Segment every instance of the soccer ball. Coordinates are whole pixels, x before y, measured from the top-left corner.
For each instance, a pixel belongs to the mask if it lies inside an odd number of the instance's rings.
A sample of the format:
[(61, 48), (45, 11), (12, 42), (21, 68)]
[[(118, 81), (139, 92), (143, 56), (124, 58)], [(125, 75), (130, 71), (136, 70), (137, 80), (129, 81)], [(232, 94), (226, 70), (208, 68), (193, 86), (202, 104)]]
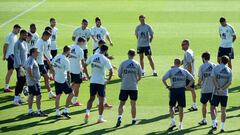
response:
[(29, 93), (28, 88), (29, 87), (25, 86), (23, 88), (23, 92), (24, 96), (28, 96)]

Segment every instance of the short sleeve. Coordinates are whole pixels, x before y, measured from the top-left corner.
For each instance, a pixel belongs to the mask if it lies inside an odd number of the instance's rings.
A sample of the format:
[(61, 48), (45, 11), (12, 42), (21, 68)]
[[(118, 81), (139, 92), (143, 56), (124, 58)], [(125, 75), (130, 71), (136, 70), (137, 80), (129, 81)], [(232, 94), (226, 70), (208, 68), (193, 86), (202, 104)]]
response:
[(104, 35), (110, 35), (106, 28), (104, 28)]
[(90, 57), (86, 60), (86, 64), (88, 65), (92, 63), (91, 62), (92, 56)]
[(65, 70), (69, 72), (70, 72), (70, 63), (68, 59), (66, 59), (65, 62)]
[(154, 33), (151, 26), (149, 26), (148, 29), (150, 35), (153, 35)]
[(76, 39), (77, 35), (77, 30), (76, 28), (73, 32), (72, 38), (73, 37), (75, 37)]
[(185, 62), (188, 63), (192, 63), (193, 60), (191, 54), (187, 52), (185, 54)]
[(171, 70), (168, 70), (166, 74), (163, 76), (162, 80), (167, 80), (170, 76), (171, 72), (170, 74)]
[(9, 34), (6, 38), (5, 44), (6, 43), (9, 45), (11, 42), (11, 36)]

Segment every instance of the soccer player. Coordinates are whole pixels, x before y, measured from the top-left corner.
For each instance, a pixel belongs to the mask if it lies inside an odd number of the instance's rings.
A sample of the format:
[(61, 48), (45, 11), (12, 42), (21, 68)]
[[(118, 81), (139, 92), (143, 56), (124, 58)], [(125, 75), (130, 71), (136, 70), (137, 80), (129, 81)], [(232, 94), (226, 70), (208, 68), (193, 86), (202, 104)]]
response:
[(201, 88), (201, 96), (200, 101), (202, 104), (202, 116), (203, 118), (201, 122), (199, 122), (199, 125), (207, 125), (206, 115), (207, 111), (207, 105), (208, 101), (210, 104), (211, 100), (212, 94), (213, 93), (214, 85), (212, 80), (211, 73), (213, 69), (216, 65), (214, 63), (210, 62), (210, 53), (208, 52), (203, 52), (202, 54), (202, 58), (203, 64), (200, 66), (198, 76), (199, 77), (197, 86), (200, 86)]
[(123, 62), (121, 64), (118, 70), (118, 75), (120, 79), (121, 77), (121, 88), (120, 92), (119, 97), (120, 102), (118, 110), (118, 118), (117, 122), (116, 127), (119, 127), (121, 124), (122, 120), (122, 116), (124, 109), (125, 102), (127, 101), (128, 97), (130, 97), (131, 101), (131, 105), (132, 121), (132, 125), (136, 124), (136, 102), (138, 98), (138, 81), (140, 81), (142, 72), (140, 64), (136, 61), (134, 59), (135, 53), (136, 55), (135, 50), (132, 49), (128, 51), (128, 60), (126, 60)]
[[(90, 109), (92, 108), (92, 104), (95, 99), (96, 94), (98, 94), (98, 97), (100, 102), (98, 107), (99, 113), (98, 123), (102, 123), (105, 122), (102, 115), (103, 115), (104, 108), (103, 103), (105, 95), (105, 85), (111, 80), (113, 72), (113, 69), (111, 64), (109, 60), (104, 55), (108, 50), (108, 46), (104, 45), (101, 47), (101, 51), (99, 54), (95, 54), (88, 58), (86, 62), (87, 65), (91, 64), (91, 68), (92, 74), (90, 81), (90, 98), (88, 101), (86, 111), (85, 119), (85, 123), (88, 123), (88, 120), (90, 116)], [(107, 80), (105, 80), (106, 75), (105, 70), (106, 69), (110, 70), (109, 71), (109, 76)]]
[(83, 105), (81, 103), (77, 101), (77, 96), (78, 98), (80, 85), (82, 82), (82, 75), (83, 71), (82, 66), (85, 65), (84, 58), (84, 54), (83, 50), (80, 46), (84, 45), (85, 41), (85, 39), (81, 37), (78, 37), (77, 43), (70, 46), (71, 50), (70, 57), (69, 56), (70, 66), (70, 72), (71, 76), (72, 88), (74, 91), (74, 93), (73, 102), (72, 102), (74, 106), (79, 106)]
[(20, 32), (20, 36), (16, 43), (15, 42), (14, 49), (14, 56), (15, 54), (14, 61), (14, 68), (16, 69), (17, 77), (17, 81), (15, 89), (15, 95), (13, 103), (15, 105), (20, 105), (21, 102), (22, 104), (22, 100), (20, 99), (20, 95), (22, 92), (24, 86), (26, 82), (26, 76), (24, 67), (27, 60), (27, 51), (28, 53), (26, 42), (25, 42), (28, 35), (27, 31), (25, 30), (21, 30)]
[(9, 82), (11, 78), (14, 68), (14, 46), (18, 39), (17, 36), (20, 31), (21, 27), (19, 24), (15, 24), (13, 27), (12, 33), (11, 31), (6, 38), (6, 39), (3, 49), (3, 61), (7, 60), (7, 69), (8, 69), (7, 73), (5, 77), (5, 83), (4, 92), (12, 92), (14, 91), (9, 88)]
[(50, 18), (50, 27), (52, 28), (52, 32), (51, 35), (52, 33), (50, 40), (51, 38), (50, 51), (51, 49), (51, 54), (53, 58), (57, 55), (57, 40), (56, 42), (57, 38), (57, 34), (58, 30), (56, 27), (56, 19), (54, 18)]
[(29, 93), (28, 100), (28, 109), (29, 107), (28, 115), (31, 116), (35, 116), (35, 112), (34, 114), (32, 107), (33, 101), (34, 96), (36, 96), (37, 114), (37, 116), (49, 116), (46, 113), (42, 112), (41, 107), (41, 96), (40, 79), (41, 77), (37, 61), (36, 60), (38, 53), (37, 48), (31, 48), (30, 51), (30, 55), (27, 60), (25, 65), (26, 71), (26, 77), (28, 88)]
[(78, 42), (78, 38), (81, 37), (85, 39), (86, 40), (83, 45), (79, 46), (83, 49), (84, 53), (84, 57), (85, 61), (87, 60), (88, 56), (88, 42), (91, 36), (91, 30), (87, 27), (88, 25), (88, 20), (84, 19), (82, 21), (81, 27), (76, 28), (73, 33), (72, 38), (73, 41), (77, 43)]
[[(183, 129), (182, 120), (183, 122), (183, 116), (184, 114), (183, 109), (186, 105), (185, 93), (185, 89), (187, 88), (189, 89), (193, 83), (194, 79), (193, 77), (186, 69), (180, 68), (181, 63), (180, 59), (175, 59), (174, 62), (174, 66), (163, 76), (162, 80), (167, 89), (169, 90), (170, 94), (170, 99), (169, 104), (170, 108), (169, 108), (171, 120), (171, 122), (170, 126), (168, 130), (173, 130), (174, 126), (175, 128), (176, 126), (174, 118), (174, 108), (176, 104), (176, 102), (178, 102), (179, 114), (179, 129)], [(171, 84), (171, 86), (168, 85), (166, 81), (169, 77), (170, 78)], [(186, 80), (190, 80), (189, 81), (188, 85), (186, 85)]]
[(36, 30), (36, 26), (33, 22), (33, 24), (30, 24), (30, 28), (29, 32), (32, 36), (32, 39), (30, 43), (28, 43), (28, 50), (29, 52), (27, 53), (30, 53), (30, 51), (32, 48), (36, 48), (36, 43), (39, 38), (39, 36), (37, 32), (36, 33), (37, 28)]
[(91, 32), (91, 36), (93, 40), (93, 55), (95, 51), (98, 46), (98, 41), (100, 40), (104, 40), (105, 38), (106, 36), (106, 38), (109, 42), (112, 47), (113, 45), (113, 43), (110, 37), (110, 34), (109, 33), (102, 25), (101, 19), (98, 16), (97, 18), (96, 16), (95, 21), (96, 26), (92, 27)]
[(149, 61), (151, 67), (153, 71), (153, 76), (157, 76), (158, 75), (156, 70), (155, 69), (154, 62), (152, 56), (151, 46), (150, 46), (153, 39), (153, 34), (154, 34), (151, 26), (145, 23), (145, 16), (141, 15), (139, 17), (140, 24), (136, 27), (135, 31), (135, 35), (137, 39), (137, 53), (139, 54), (141, 67), (142, 69), (142, 76), (146, 75), (145, 74), (144, 65), (144, 54), (146, 55)]
[(50, 71), (51, 69), (53, 73), (52, 63), (51, 65), (51, 63), (47, 56), (45, 55), (47, 44), (48, 46), (48, 40), (51, 35), (52, 34), (48, 31), (44, 31), (41, 38), (39, 39), (38, 40), (36, 44), (37, 48), (38, 48), (39, 54), (37, 58), (38, 66), (39, 64), (39, 69), (41, 74), (44, 78), (45, 86), (46, 87), (48, 91), (49, 97), (51, 99), (56, 97), (52, 91), (49, 83), (49, 76), (48, 76), (46, 68), (44, 64), (44, 59), (45, 59), (50, 67)]
[(230, 58), (228, 64), (229, 68), (233, 69), (232, 68), (231, 58), (232, 59), (234, 59), (234, 55), (233, 44), (236, 39), (236, 36), (234, 28), (229, 24), (227, 22), (225, 18), (223, 17), (221, 17), (219, 21), (221, 25), (219, 28), (219, 33), (221, 40), (220, 46), (218, 52), (218, 63), (220, 63), (220, 60), (223, 55), (227, 55)]
[[(70, 63), (67, 57), (69, 57), (70, 53), (70, 47), (66, 46), (63, 49), (63, 53), (58, 55), (53, 59), (53, 63), (55, 72), (55, 83), (56, 99), (55, 103), (56, 107), (56, 117), (58, 118), (62, 116), (64, 116), (69, 119), (72, 117), (69, 115), (68, 108), (71, 102), (72, 96), (73, 98), (74, 93), (71, 87), (70, 86), (70, 67)], [(59, 104), (61, 95), (64, 91), (65, 94), (68, 94), (63, 112), (61, 116), (60, 112), (59, 108), (60, 108)]]
[[(185, 52), (184, 55), (183, 63), (182, 63), (184, 67), (184, 69), (188, 70), (192, 75), (193, 77), (194, 75), (194, 54), (192, 50), (191, 50), (189, 46), (190, 46), (189, 40), (188, 39), (184, 39), (182, 42), (181, 47), (182, 45), (182, 50)], [(191, 88), (186, 90), (190, 90), (192, 94), (192, 97), (193, 103), (192, 107), (187, 110), (192, 111), (197, 111), (198, 109), (197, 110), (196, 98), (196, 94), (195, 90), (194, 83), (190, 86), (192, 87), (188, 87)], [(186, 82), (187, 86), (190, 81), (188, 80), (187, 80)]]
[(213, 70), (211, 74), (211, 76), (213, 80), (215, 88), (213, 94), (211, 105), (211, 111), (212, 123), (213, 123), (211, 131), (210, 129), (210, 133), (211, 133), (216, 130), (217, 130), (216, 113), (216, 108), (219, 104), (220, 102), (221, 106), (221, 131), (220, 131), (221, 133), (224, 132), (224, 129), (226, 117), (226, 110), (228, 99), (228, 88), (231, 84), (232, 80), (232, 72), (230, 68), (225, 65), (229, 62), (229, 57), (225, 55), (221, 57), (220, 64), (216, 66)]

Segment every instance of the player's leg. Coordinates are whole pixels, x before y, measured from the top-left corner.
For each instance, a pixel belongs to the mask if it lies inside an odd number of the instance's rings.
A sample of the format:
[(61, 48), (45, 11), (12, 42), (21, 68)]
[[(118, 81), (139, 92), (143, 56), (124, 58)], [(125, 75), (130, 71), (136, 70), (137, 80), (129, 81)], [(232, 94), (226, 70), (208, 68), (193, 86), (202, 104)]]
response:
[(215, 132), (217, 129), (217, 119), (216, 115), (217, 117), (216, 110), (217, 105), (218, 107), (219, 101), (219, 96), (213, 95), (211, 102), (211, 114), (212, 124), (212, 128), (209, 132), (209, 134), (212, 134), (214, 130)]
[(174, 116), (174, 112), (175, 114), (174, 109), (174, 108), (176, 104), (177, 100), (176, 91), (175, 89), (172, 89), (170, 92), (169, 108), (169, 112), (171, 120), (171, 123), (168, 129), (169, 130), (173, 130), (174, 127), (176, 127)]
[(87, 103), (86, 111), (85, 118), (85, 123), (88, 123), (88, 120), (90, 116), (90, 111), (92, 107), (92, 105), (95, 99), (96, 93), (97, 95), (97, 89), (96, 91), (97, 87), (96, 89), (96, 84), (94, 84), (90, 83), (90, 97)]
[(20, 95), (22, 92), (24, 86), (26, 82), (26, 76), (22, 76), (21, 77), (20, 72), (23, 72), (19, 70), (24, 70), (19, 68), (16, 69), (17, 73), (17, 81), (15, 91), (15, 95), (13, 104), (15, 105), (19, 105), (21, 101)]
[(157, 72), (155, 68), (155, 66), (152, 55), (151, 47), (146, 47), (145, 50), (145, 54), (147, 57), (153, 72), (153, 76), (157, 76)]
[(99, 117), (97, 122), (100, 123), (102, 123), (106, 121), (106, 120), (103, 119), (104, 104), (105, 91), (105, 87), (107, 86), (98, 84), (97, 87), (97, 89), (99, 97), (98, 96), (99, 100), (99, 104), (98, 108), (99, 112)]
[(226, 117), (226, 110), (228, 98), (227, 96), (222, 96), (220, 97), (221, 109), (221, 123), (222, 121), (221, 126), (221, 132), (224, 132), (224, 129)]
[(32, 111), (33, 98), (34, 97), (33, 94), (29, 94), (28, 97), (28, 110), (29, 108), (28, 113), (29, 116), (34, 116), (33, 109)]
[(70, 86), (67, 82), (64, 83), (60, 85), (64, 86), (62, 88), (64, 92), (64, 93), (68, 95), (65, 102), (65, 105), (62, 115), (69, 119), (72, 117), (69, 115), (69, 113), (68, 108), (71, 103), (72, 97), (73, 99), (74, 92)]
[(72, 84), (72, 88), (74, 91), (73, 101), (72, 102), (74, 106), (81, 106), (81, 105), (77, 100), (79, 93), (80, 84), (74, 83)]
[(62, 117), (61, 116), (60, 111), (59, 107), (60, 109), (60, 104), (59, 106), (60, 102), (60, 99), (62, 92), (60, 84), (55, 81), (55, 89), (56, 95), (55, 102), (56, 114), (56, 118)]
[[(206, 106), (207, 108), (208, 97), (208, 93), (201, 93), (201, 96), (200, 101), (202, 104), (202, 120), (197, 124), (202, 125), (206, 125), (207, 124), (206, 117), (207, 110)], [(211, 99), (211, 96), (210, 97)]]
[(7, 66), (8, 70), (6, 75), (5, 78), (5, 85), (4, 92), (12, 92), (14, 91), (9, 88), (9, 83), (14, 70), (14, 60), (12, 55), (8, 57), (10, 58), (7, 59)]
[(115, 127), (119, 127), (121, 125), (122, 119), (122, 115), (124, 111), (124, 109), (125, 103), (128, 97), (126, 90), (120, 90), (119, 98), (120, 102), (118, 109), (118, 117), (117, 122)]
[(49, 77), (47, 73), (46, 73), (42, 75), (44, 79), (45, 86), (48, 92), (50, 100), (51, 99), (56, 97), (52, 91), (50, 85)]
[(135, 125), (136, 123), (136, 100), (131, 100), (131, 107), (132, 121), (132, 125)]
[(143, 77), (145, 73), (144, 66), (144, 54), (142, 53), (139, 54), (140, 63), (142, 70), (142, 75)]
[(179, 129), (182, 129), (183, 128), (182, 124), (183, 118), (184, 116), (183, 107), (179, 106)]

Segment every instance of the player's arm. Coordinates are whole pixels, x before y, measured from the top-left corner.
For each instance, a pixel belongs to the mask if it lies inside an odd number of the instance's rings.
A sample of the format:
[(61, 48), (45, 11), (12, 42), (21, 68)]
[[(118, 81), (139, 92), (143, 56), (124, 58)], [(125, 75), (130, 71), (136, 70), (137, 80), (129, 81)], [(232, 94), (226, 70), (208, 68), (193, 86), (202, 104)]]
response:
[(111, 39), (109, 34), (107, 35), (106, 36), (106, 37), (109, 42), (112, 47), (113, 45), (113, 43)]
[(53, 74), (54, 72), (54, 70), (51, 62), (45, 54), (44, 53), (44, 58), (47, 62), (50, 68), (50, 70)]
[(191, 73), (192, 73), (192, 63), (190, 61), (188, 64), (187, 70)]
[(170, 90), (171, 87), (168, 85), (166, 80), (170, 77), (170, 71), (169, 71), (163, 76), (162, 81), (166, 88)]
[(3, 60), (6, 60), (6, 54), (9, 44), (7, 43), (5, 43), (3, 47)]
[(138, 39), (138, 33), (137, 30), (138, 32), (138, 27), (136, 27), (135, 32), (136, 39)]
[(194, 78), (190, 72), (186, 71), (187, 73), (187, 79), (191, 81), (189, 83), (186, 87), (186, 89), (192, 90), (190, 89), (192, 89), (191, 86), (192, 86), (194, 82)]
[(90, 78), (88, 73), (87, 66), (84, 59), (81, 60), (81, 61), (83, 68), (83, 72), (86, 74), (87, 78)]
[(113, 73), (113, 69), (111, 69), (113, 68), (109, 69), (109, 76), (107, 80), (108, 82), (111, 81)]
[(152, 42), (153, 38), (153, 34), (150, 34), (150, 44)]
[(76, 37), (74, 36), (72, 36), (72, 41), (75, 41)]
[(122, 78), (122, 71), (123, 73), (122, 68), (122, 63), (119, 67), (118, 72), (118, 77), (121, 78)]
[(233, 35), (232, 43), (233, 42), (236, 40), (236, 35)]

